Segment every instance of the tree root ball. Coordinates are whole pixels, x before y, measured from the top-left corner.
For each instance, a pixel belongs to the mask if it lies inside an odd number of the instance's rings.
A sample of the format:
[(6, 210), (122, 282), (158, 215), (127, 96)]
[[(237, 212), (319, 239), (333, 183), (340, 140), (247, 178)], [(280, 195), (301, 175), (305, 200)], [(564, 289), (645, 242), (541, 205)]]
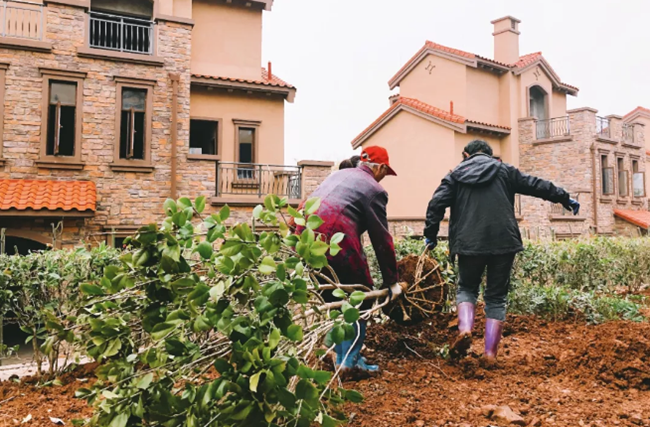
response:
[(408, 283), (408, 290), (397, 300), (383, 308), (384, 313), (397, 323), (403, 325), (411, 325), (416, 324), (440, 312), (444, 307), (448, 291), (448, 285), (444, 280), (439, 269), (439, 265), (434, 259), (427, 255), (420, 257), (416, 255), (409, 255), (398, 262), (399, 281)]

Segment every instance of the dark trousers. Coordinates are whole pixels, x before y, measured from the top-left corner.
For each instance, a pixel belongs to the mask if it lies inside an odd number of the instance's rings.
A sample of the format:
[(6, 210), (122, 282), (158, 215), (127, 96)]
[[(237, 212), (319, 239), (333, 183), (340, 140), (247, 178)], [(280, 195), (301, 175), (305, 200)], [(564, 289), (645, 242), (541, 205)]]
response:
[(459, 277), (459, 283), (457, 291), (457, 304), (467, 302), (476, 304), (484, 272), (487, 268), (487, 283), (484, 294), (485, 312), (487, 318), (504, 321), (506, 316), (506, 307), (509, 288), (511, 271), (516, 254), (512, 254), (481, 256), (458, 255)]

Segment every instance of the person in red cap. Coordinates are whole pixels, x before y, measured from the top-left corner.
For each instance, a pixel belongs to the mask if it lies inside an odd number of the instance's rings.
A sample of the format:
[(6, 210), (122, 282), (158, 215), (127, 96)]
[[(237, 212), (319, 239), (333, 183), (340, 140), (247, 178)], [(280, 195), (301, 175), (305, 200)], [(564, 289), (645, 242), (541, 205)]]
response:
[[(398, 282), (397, 264), (392, 235), (389, 233), (386, 210), (388, 195), (379, 182), (388, 175), (396, 175), (395, 171), (391, 168), (387, 151), (381, 147), (366, 147), (361, 154), (358, 167), (339, 170), (326, 178), (311, 196), (320, 198), (321, 204), (316, 214), (325, 222), (317, 231), (329, 240), (336, 233), (342, 233), (346, 236), (340, 244), (341, 250), (336, 256), (329, 256), (328, 261), (342, 284), (360, 284), (373, 288), (374, 286), (361, 240), (362, 234), (367, 231), (376, 254), (383, 280), (383, 287), (388, 288)], [(360, 353), (365, 338), (366, 322), (360, 319), (355, 325), (356, 338), (336, 345), (336, 365), (341, 367), (341, 374), (350, 378), (363, 377), (380, 369), (375, 365), (368, 365)], [(323, 298), (327, 301), (337, 301), (330, 292), (324, 291)], [(371, 302), (363, 302), (362, 309), (370, 306)], [(299, 226), (296, 231), (300, 234), (304, 228)]]

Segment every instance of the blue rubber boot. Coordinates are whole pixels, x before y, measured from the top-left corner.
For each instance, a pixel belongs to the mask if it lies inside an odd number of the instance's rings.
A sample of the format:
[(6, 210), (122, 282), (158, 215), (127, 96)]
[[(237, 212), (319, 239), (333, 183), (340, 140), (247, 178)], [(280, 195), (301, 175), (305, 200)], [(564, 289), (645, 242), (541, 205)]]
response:
[(353, 350), (356, 356), (356, 367), (363, 371), (372, 372), (379, 372), (379, 365), (370, 365), (366, 363), (366, 359), (360, 355), (365, 340), (366, 332), (367, 322), (363, 320), (359, 320), (358, 323), (358, 329), (355, 323), (355, 331), (359, 336)]
[(354, 368), (356, 359), (352, 347), (353, 340), (345, 341), (335, 346), (336, 358), (336, 367), (342, 366), (342, 370)]

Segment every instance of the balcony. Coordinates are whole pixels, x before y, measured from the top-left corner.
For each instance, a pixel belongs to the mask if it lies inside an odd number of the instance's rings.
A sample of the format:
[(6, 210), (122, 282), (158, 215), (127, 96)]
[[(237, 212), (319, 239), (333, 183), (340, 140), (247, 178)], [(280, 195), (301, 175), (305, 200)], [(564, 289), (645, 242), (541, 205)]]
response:
[(2, 0), (2, 37), (14, 38), (43, 41), (44, 26), (43, 4), (17, 0), (10, 1), (8, 0)]
[(299, 200), (302, 196), (302, 168), (297, 166), (220, 162), (217, 166), (217, 174), (216, 197), (220, 199), (229, 199), (242, 201), (260, 199), (269, 194), (274, 194), (280, 197), (285, 197), (291, 200)]
[(89, 45), (91, 48), (108, 50), (124, 53), (146, 55), (153, 55), (154, 51), (154, 22), (152, 21), (110, 14), (94, 12), (90, 12), (89, 33)]
[(596, 133), (597, 137), (611, 140), (612, 138), (611, 124), (609, 118), (602, 117), (596, 116)]
[(539, 140), (564, 139), (570, 137), (570, 127), (569, 116), (561, 117), (547, 119), (541, 119), (536, 121), (536, 139)]

